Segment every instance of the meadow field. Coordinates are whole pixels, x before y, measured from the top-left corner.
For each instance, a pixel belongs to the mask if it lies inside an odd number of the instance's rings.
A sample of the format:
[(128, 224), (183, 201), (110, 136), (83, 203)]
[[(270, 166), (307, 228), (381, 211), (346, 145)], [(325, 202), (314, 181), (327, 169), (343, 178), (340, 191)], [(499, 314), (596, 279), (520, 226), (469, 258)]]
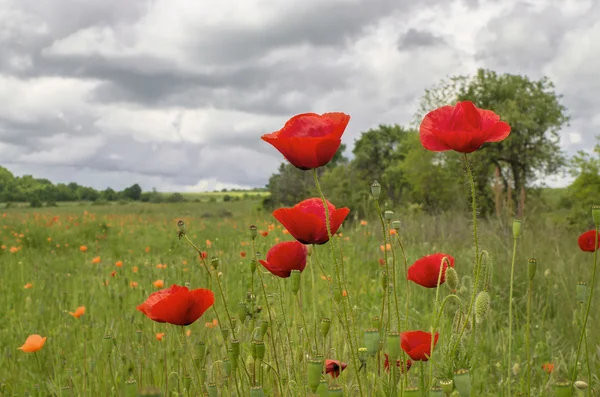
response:
[[(185, 396), (312, 395), (311, 382), (315, 382), (315, 357), (321, 357), (316, 366), (317, 396), (359, 395), (357, 373), (366, 396), (386, 396), (399, 380), (397, 395), (417, 395), (410, 386), (432, 386), (428, 396), (451, 395), (436, 386), (452, 378), (454, 369), (446, 366), (449, 345), (458, 340), (456, 356), (469, 372), (469, 392), (471, 396), (504, 396), (509, 372), (513, 395), (526, 395), (528, 381), (533, 396), (587, 395), (600, 387), (600, 322), (596, 298), (588, 322), (587, 340), (579, 357), (579, 376), (592, 387), (584, 391), (556, 386), (572, 377), (586, 295), (577, 282), (590, 280), (594, 255), (578, 249), (578, 233), (541, 217), (523, 219), (520, 238), (516, 238), (512, 346), (509, 361), (508, 304), (513, 241), (512, 219), (479, 220), (479, 249), (490, 253), (483, 265), (491, 304), (477, 306), (477, 321), (462, 323), (457, 313), (468, 304), (473, 288), (473, 248), (472, 221), (469, 214), (411, 215), (398, 210), (387, 218), (400, 222), (385, 226), (387, 250), (378, 213), (356, 220), (352, 213), (329, 244), (312, 246), (297, 295), (293, 293), (294, 277), (280, 279), (252, 260), (255, 254), (261, 260), (275, 243), (294, 240), (269, 212), (260, 210), (260, 199), (228, 202), (94, 206), (86, 205), (36, 209), (12, 208), (1, 210), (0, 262), (2, 322), (0, 328), (0, 389), (3, 396), (133, 396), (140, 395)], [(136, 309), (151, 293), (174, 284), (213, 290), (216, 303), (188, 327), (155, 322)], [(440, 336), (430, 361), (414, 361), (406, 374), (402, 365), (386, 371), (384, 352), (394, 354), (388, 341), (399, 341), (395, 334), (376, 336), (382, 319), (388, 319), (397, 331), (436, 329)], [(460, 283), (451, 291), (447, 284), (427, 289), (406, 280), (402, 247), (408, 264), (437, 251), (453, 257)], [(526, 336), (529, 259), (538, 261), (531, 285), (529, 348)], [(38, 351), (30, 353), (17, 349), (34, 333), (48, 339)], [(341, 263), (345, 290), (337, 288), (332, 252)], [(463, 323), (466, 331), (462, 337), (477, 347), (470, 352), (457, 334)], [(460, 370), (454, 377), (455, 387), (465, 391)], [(346, 341), (347, 332), (353, 339), (360, 351), (353, 352)], [(395, 317), (393, 285), (399, 302), (400, 316)], [(527, 375), (527, 348), (531, 353), (531, 379)], [(178, 220), (185, 222), (185, 235), (179, 234)], [(351, 330), (343, 327), (343, 316), (348, 316)], [(257, 236), (253, 239), (249, 225), (257, 225)], [(347, 303), (352, 312), (345, 314), (341, 303)], [(338, 361), (325, 366), (322, 358)], [(392, 265), (395, 273), (381, 274)], [(395, 353), (399, 359), (405, 360), (404, 352)], [(382, 300), (389, 303), (382, 314)], [(200, 255), (185, 237), (197, 245)]]

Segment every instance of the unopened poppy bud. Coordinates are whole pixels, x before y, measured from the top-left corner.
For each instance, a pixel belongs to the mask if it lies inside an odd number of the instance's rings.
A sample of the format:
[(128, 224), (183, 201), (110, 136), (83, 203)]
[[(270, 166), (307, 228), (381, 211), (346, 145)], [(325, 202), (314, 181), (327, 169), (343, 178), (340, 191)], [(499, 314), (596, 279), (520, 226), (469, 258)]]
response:
[(455, 388), (460, 394), (460, 396), (469, 396), (471, 388), (471, 380), (469, 372), (467, 369), (460, 369), (454, 372), (454, 382)]
[(366, 347), (367, 352), (370, 356), (374, 356), (379, 351), (380, 345), (380, 336), (379, 331), (376, 327), (371, 329), (367, 329), (364, 333), (364, 343)]
[(359, 359), (363, 364), (366, 362), (367, 358), (367, 348), (365, 347), (359, 347), (358, 349)]
[(257, 236), (258, 232), (257, 231), (257, 227), (254, 225), (250, 225), (249, 229), (250, 233), (250, 236), (253, 241)]
[(253, 259), (250, 262), (250, 269), (251, 273), (254, 273), (256, 271), (257, 267), (257, 262), (255, 258), (251, 258)]
[(266, 333), (268, 329), (269, 323), (269, 322), (265, 320), (262, 320), (260, 324), (260, 333), (263, 338)]
[(238, 303), (237, 309), (238, 313), (238, 317), (242, 320), (240, 321), (244, 322), (247, 316), (247, 307), (246, 302), (242, 301)]
[(382, 286), (384, 290), (386, 290), (388, 286), (389, 281), (388, 279), (388, 275), (386, 271), (383, 271), (382, 274)]
[(301, 274), (300, 270), (296, 269), (292, 269), (291, 272), (290, 276), (291, 280), (291, 286), (292, 292), (293, 292), (295, 296), (298, 292), (300, 288)]
[(446, 284), (447, 284), (451, 291), (455, 291), (458, 288), (459, 284), (459, 279), (458, 275), (456, 271), (453, 267), (447, 267), (445, 274)]
[(265, 396), (264, 391), (262, 386), (254, 386), (250, 388), (250, 397), (263, 397)]
[(379, 329), (381, 324), (380, 322), (380, 318), (377, 316), (373, 316), (371, 320), (372, 328)]
[(478, 324), (482, 322), (485, 318), (488, 312), (490, 304), (491, 299), (489, 293), (486, 291), (480, 291), (476, 298), (475, 307), (475, 317)]
[(229, 328), (223, 327), (221, 330), (222, 336), (224, 340), (227, 340), (229, 336)]
[(323, 366), (323, 359), (312, 358), (308, 360), (307, 377), (307, 382), (312, 392), (315, 393), (320, 383)]
[(587, 297), (587, 284), (584, 282), (579, 282), (576, 287), (576, 301), (581, 304), (582, 304), (586, 301)]
[(520, 236), (521, 232), (521, 228), (522, 226), (521, 221), (517, 220), (514, 220), (513, 223), (513, 238), (516, 239)]
[(534, 258), (530, 258), (528, 262), (528, 276), (530, 281), (532, 281), (535, 276), (537, 265), (537, 260)]
[(391, 220), (394, 214), (394, 212), (390, 210), (386, 210), (385, 212), (384, 210), (384, 219), (388, 221), (392, 221)]
[(331, 320), (328, 318), (325, 317), (321, 319), (321, 324), (320, 326), (321, 334), (324, 338), (327, 337), (330, 330), (331, 324)]
[(238, 365), (237, 357), (234, 352), (233, 349), (229, 348), (227, 354), (228, 352), (228, 359), (230, 363), (231, 367), (234, 373), (237, 369)]
[(210, 262), (211, 263), (211, 267), (216, 270), (219, 266), (219, 263), (220, 261), (218, 257), (213, 257)]
[(103, 341), (104, 341), (103, 346), (103, 350), (105, 355), (111, 355), (113, 349), (114, 343), (113, 336), (108, 334), (104, 336)]
[(401, 222), (397, 220), (396, 220), (392, 222), (392, 228), (398, 232), (399, 232), (401, 224)]
[(440, 386), (442, 390), (446, 395), (450, 395), (453, 392), (454, 388), (454, 381), (451, 379), (444, 379), (439, 381)]
[(336, 287), (334, 290), (334, 300), (338, 305), (341, 301), (342, 297), (342, 293), (340, 289)]
[(579, 390), (586, 390), (589, 386), (586, 382), (579, 380), (574, 383), (575, 388), (576, 388)]
[(233, 354), (237, 357), (239, 356), (240, 352), (240, 341), (236, 339), (235, 339), (231, 341), (231, 347)]
[(197, 347), (197, 355), (200, 359), (204, 358), (206, 350), (206, 345), (204, 341), (199, 341)]
[(183, 220), (179, 220), (177, 223), (178, 228), (180, 233), (185, 233), (185, 224)]
[(374, 199), (377, 200), (379, 199), (381, 192), (381, 187), (380, 183), (376, 180), (372, 183), (371, 188), (371, 193)]
[(386, 351), (389, 356), (390, 361), (394, 362), (399, 357), (400, 353), (400, 334), (397, 332), (389, 332), (386, 341)]
[(600, 226), (600, 206), (593, 206), (592, 209), (592, 215), (593, 221), (595, 226)]

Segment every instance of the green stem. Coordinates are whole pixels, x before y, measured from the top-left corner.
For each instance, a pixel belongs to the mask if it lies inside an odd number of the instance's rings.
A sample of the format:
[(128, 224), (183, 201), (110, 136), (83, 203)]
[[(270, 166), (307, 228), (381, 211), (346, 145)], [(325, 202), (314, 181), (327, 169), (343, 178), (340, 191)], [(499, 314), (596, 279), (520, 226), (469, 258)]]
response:
[[(387, 237), (384, 217), (380, 207), (377, 198), (375, 201), (376, 211), (378, 215), (380, 220), (382, 233), (383, 237), (383, 242), (384, 264), (386, 273), (389, 278), (390, 274), (388, 262), (387, 247), (388, 238)], [(382, 327), (381, 334), (385, 334), (384, 330), (391, 331), (391, 304), (388, 298), (389, 294), (388, 289), (390, 285), (384, 285), (384, 297), (382, 303), (382, 311), (381, 324), (385, 323), (384, 322), (384, 310), (386, 299), (388, 299), (388, 305), (387, 317), (386, 328)], [(395, 278), (395, 274), (391, 277)], [(398, 307), (396, 304), (396, 310)], [(394, 283), (395, 286), (395, 279)]]
[(403, 255), (404, 269), (404, 273), (406, 293), (405, 312), (405, 329), (409, 330), (409, 300), (410, 294), (409, 292), (410, 288), (409, 281), (407, 275), (408, 266), (406, 252), (403, 244), (398, 233), (397, 234), (397, 240), (400, 247)]
[[(362, 383), (360, 375), (356, 348), (355, 350), (350, 324), (346, 307), (346, 299), (342, 298), (342, 306), (344, 313), (345, 327), (350, 347), (353, 363), (353, 367), (357, 380), (360, 397), (364, 396)], [(326, 227), (329, 240), (332, 240), (329, 209), (320, 185), (316, 169), (313, 169), (313, 173), (315, 184), (321, 198), (324, 207)], [(333, 241), (331, 241), (330, 248), (334, 264), (334, 267), (339, 290), (341, 294), (345, 290), (342, 284), (341, 275), (338, 262), (335, 253), (333, 245)]]
[(527, 310), (526, 336), (526, 344), (527, 366), (527, 396), (530, 397), (531, 395), (531, 360), (530, 341), (530, 337), (531, 311), (532, 289), (532, 282), (533, 281), (529, 280), (528, 287)]
[[(312, 354), (313, 345), (310, 338), (309, 332), (301, 303), (301, 300), (299, 295), (295, 295), (297, 296), (297, 300), (298, 306), (301, 316), (302, 323), (306, 334), (307, 341), (311, 350), (311, 356)], [(318, 348), (315, 343), (314, 347), (314, 351), (318, 351)], [(324, 354), (326, 353), (324, 350)], [(315, 337), (316, 339), (316, 334)]]
[(517, 238), (513, 238), (513, 249), (511, 265), (510, 281), (509, 298), (509, 318), (508, 341), (507, 366), (507, 385), (508, 397), (512, 396), (511, 395), (511, 374), (512, 368), (511, 364), (512, 342), (512, 302), (513, 294), (514, 276), (514, 272), (516, 257)]
[[(595, 242), (594, 261), (593, 265), (591, 285), (587, 303), (586, 310), (583, 323), (574, 364), (574, 367), (572, 377), (572, 382), (575, 382), (577, 377), (577, 365), (582, 346), (583, 340), (586, 334), (586, 328), (590, 310), (593, 296), (597, 273), (597, 266), (598, 248), (599, 250), (598, 241), (598, 234), (600, 230), (599, 224), (598, 226), (597, 224), (595, 229), (596, 235), (594, 236)], [(588, 372), (591, 372), (589, 366), (589, 361), (588, 364)], [(591, 394), (591, 387), (588, 388)], [(592, 379), (587, 379), (591, 383)]]
[(421, 393), (423, 397), (426, 397), (427, 395), (426, 389), (425, 386), (424, 365), (424, 362), (421, 360), (420, 362), (419, 360), (420, 368), (419, 374), (420, 378), (420, 383)]

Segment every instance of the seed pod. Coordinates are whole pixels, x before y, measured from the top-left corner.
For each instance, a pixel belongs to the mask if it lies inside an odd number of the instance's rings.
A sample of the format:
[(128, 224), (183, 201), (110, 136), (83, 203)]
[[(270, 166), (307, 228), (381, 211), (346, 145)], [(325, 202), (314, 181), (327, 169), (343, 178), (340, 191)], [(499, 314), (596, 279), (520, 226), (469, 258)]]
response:
[(265, 395), (262, 386), (254, 386), (250, 388), (250, 397), (264, 397)]
[(516, 239), (521, 235), (521, 231), (522, 225), (521, 221), (517, 220), (514, 220), (513, 223), (513, 238)]
[(317, 396), (322, 397), (328, 397), (329, 395), (329, 390), (327, 382), (325, 379), (321, 379), (318, 387), (316, 391)]
[(218, 257), (213, 257), (210, 262), (212, 268), (215, 270), (219, 267), (220, 261)]
[(381, 187), (380, 183), (376, 180), (375, 179), (371, 186), (371, 193), (374, 199), (377, 200), (379, 199), (381, 192)]
[(454, 381), (451, 379), (442, 379), (444, 380), (440, 380), (439, 383), (443, 391), (446, 395), (450, 395), (454, 389)]
[(321, 324), (320, 328), (321, 332), (321, 335), (325, 338), (327, 337), (331, 326), (331, 320), (328, 318), (325, 317), (321, 319)]
[(534, 258), (530, 258), (528, 262), (528, 276), (530, 281), (532, 281), (535, 276), (537, 265), (537, 260)]
[(384, 219), (388, 221), (390, 221), (392, 218), (394, 214), (394, 212), (390, 210), (386, 210), (385, 212), (384, 210)]
[(576, 287), (576, 300), (578, 303), (583, 304), (587, 299), (587, 284), (584, 282), (579, 282)]
[(453, 267), (447, 267), (445, 274), (446, 283), (452, 292), (453, 291), (457, 290), (459, 286), (459, 279), (458, 275), (456, 271)]
[(323, 367), (323, 358), (312, 358), (308, 360), (307, 377), (307, 382), (312, 392), (315, 393), (320, 383), (321, 375)]
[(491, 298), (487, 291), (480, 291), (476, 298), (475, 307), (475, 319), (478, 324), (482, 322), (485, 318), (488, 312), (490, 305)]
[(395, 362), (400, 355), (400, 334), (397, 332), (389, 332), (386, 341), (386, 351), (388, 355), (391, 362)]
[(470, 397), (471, 384), (471, 380), (469, 372), (467, 369), (460, 369), (454, 372), (454, 382), (456, 390), (459, 392), (461, 397)]
[(393, 221), (392, 222), (392, 228), (398, 232), (399, 232), (401, 226), (401, 222), (397, 220)]
[(367, 352), (370, 356), (374, 356), (379, 351), (380, 345), (380, 336), (379, 331), (376, 327), (371, 329), (367, 329), (364, 333), (364, 343), (366, 347)]
[(295, 296), (298, 292), (300, 288), (301, 274), (300, 270), (294, 269), (291, 272), (291, 286), (292, 292), (293, 292)]
[(250, 236), (253, 241), (257, 236), (257, 227), (255, 225), (251, 225), (249, 226)]

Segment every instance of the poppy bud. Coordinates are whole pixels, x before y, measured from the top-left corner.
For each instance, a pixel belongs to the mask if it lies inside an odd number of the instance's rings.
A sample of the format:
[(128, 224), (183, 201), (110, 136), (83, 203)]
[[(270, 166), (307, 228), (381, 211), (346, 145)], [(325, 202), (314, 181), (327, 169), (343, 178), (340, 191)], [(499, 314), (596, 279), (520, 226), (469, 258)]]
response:
[(579, 282), (576, 287), (576, 301), (581, 304), (582, 304), (586, 301), (587, 295), (587, 286), (586, 282)]
[(469, 397), (471, 388), (471, 380), (469, 372), (467, 369), (460, 369), (454, 372), (454, 382), (456, 390), (459, 392), (461, 397)]
[(137, 383), (135, 379), (131, 378), (125, 382), (126, 386), (126, 396), (129, 397), (136, 397), (137, 395)]
[(530, 258), (528, 262), (528, 276), (530, 281), (532, 281), (535, 275), (537, 266), (537, 260), (534, 258)]
[(380, 322), (380, 318), (377, 316), (373, 316), (371, 322), (372, 320), (372, 328), (379, 329), (381, 324)]
[(246, 321), (245, 320), (247, 316), (247, 309), (246, 302), (243, 301), (239, 302), (238, 303), (238, 308), (237, 306), (238, 316), (241, 319), (242, 323)]
[(266, 333), (269, 325), (269, 322), (265, 320), (262, 320), (260, 326), (260, 334), (263, 338)]
[(325, 379), (321, 379), (318, 387), (316, 391), (317, 396), (322, 397), (324, 396), (327, 397), (329, 396), (329, 390), (327, 382)]
[(205, 355), (206, 349), (206, 345), (204, 341), (200, 341), (198, 342), (197, 351), (197, 357), (201, 359), (203, 359)]
[(600, 206), (593, 206), (592, 209), (592, 215), (593, 221), (595, 226), (600, 226)]
[(384, 290), (386, 290), (388, 286), (389, 282), (388, 275), (386, 271), (383, 271), (382, 274), (382, 286)]
[(329, 387), (328, 394), (329, 397), (343, 397), (344, 393), (343, 392), (343, 387), (338, 385), (333, 385)]
[(300, 270), (296, 269), (292, 269), (290, 274), (291, 280), (291, 288), (294, 295), (298, 295), (297, 294), (300, 288), (301, 274)]
[(380, 336), (379, 331), (376, 327), (371, 329), (367, 329), (364, 333), (364, 343), (366, 347), (367, 352), (370, 356), (374, 356), (379, 351), (380, 345)]
[(257, 236), (257, 227), (255, 225), (251, 225), (249, 228), (250, 232), (250, 236), (253, 241)]
[(571, 383), (568, 381), (559, 381), (554, 383), (554, 388), (555, 396), (558, 397), (571, 397), (572, 393), (571, 387)]
[(177, 224), (180, 234), (184, 234), (185, 232), (185, 224), (183, 220), (179, 220), (177, 223)]
[(238, 356), (235, 355), (235, 353), (232, 348), (229, 348), (228, 351), (228, 358), (231, 364), (231, 368), (233, 371), (234, 373), (237, 369), (238, 365), (238, 359), (237, 361)]
[(215, 383), (210, 383), (207, 385), (207, 389), (209, 397), (218, 397), (218, 392), (217, 387)]
[(399, 358), (400, 352), (400, 334), (397, 332), (389, 332), (386, 341), (386, 350), (389, 356), (391, 362), (393, 362)]
[(224, 340), (227, 340), (229, 335), (229, 328), (223, 327), (221, 330), (222, 336)]
[(233, 353), (236, 357), (237, 358), (239, 356), (240, 352), (240, 341), (236, 339), (235, 339), (231, 341), (231, 348), (233, 352)]
[(396, 220), (392, 222), (392, 228), (398, 232), (399, 232), (401, 224), (401, 222), (397, 220)]
[(264, 397), (265, 395), (262, 386), (254, 386), (250, 388), (250, 397)]
[(385, 212), (384, 210), (384, 219), (388, 221), (390, 221), (392, 218), (394, 214), (394, 212), (390, 210), (386, 210)]
[(252, 274), (256, 271), (257, 266), (257, 262), (255, 258), (252, 258), (250, 262), (250, 270)]
[(371, 188), (371, 193), (374, 199), (377, 200), (379, 199), (381, 192), (381, 187), (380, 183), (376, 180), (372, 183)]
[(576, 381), (574, 384), (575, 387), (579, 390), (586, 390), (589, 386), (586, 382), (582, 381)]
[(213, 257), (210, 262), (211, 263), (211, 267), (216, 270), (219, 266), (219, 263), (220, 261), (218, 257)]
[(339, 288), (336, 287), (334, 290), (334, 301), (338, 304), (340, 303), (342, 298), (342, 294)]
[(261, 360), (264, 358), (266, 350), (265, 345), (263, 341), (255, 340), (252, 342), (253, 346), (253, 352), (255, 355), (255, 359)]
[(517, 220), (514, 220), (513, 223), (513, 238), (516, 239), (520, 236), (521, 232), (521, 225), (522, 227), (521, 221)]
[(331, 325), (331, 321), (329, 318), (325, 318), (325, 317), (321, 319), (321, 327), (320, 325), (321, 335), (325, 338), (326, 338), (329, 332)]
[(360, 360), (362, 364), (364, 364), (366, 363), (367, 355), (367, 348), (365, 347), (360, 347), (358, 350), (359, 356), (359, 360)]
[(323, 358), (312, 358), (308, 360), (307, 377), (307, 381), (310, 388), (313, 393), (315, 393), (320, 384), (322, 369), (323, 371)]
[(476, 298), (475, 305), (475, 317), (478, 324), (482, 322), (485, 318), (489, 309), (491, 299), (489, 293), (486, 291), (480, 291)]
[(454, 389), (454, 381), (451, 379), (444, 379), (439, 381), (441, 388), (446, 395), (450, 395)]
[(456, 271), (453, 267), (447, 267), (445, 273), (445, 278), (447, 286), (449, 287), (451, 291), (454, 291), (458, 289), (459, 283), (459, 279), (458, 275)]

